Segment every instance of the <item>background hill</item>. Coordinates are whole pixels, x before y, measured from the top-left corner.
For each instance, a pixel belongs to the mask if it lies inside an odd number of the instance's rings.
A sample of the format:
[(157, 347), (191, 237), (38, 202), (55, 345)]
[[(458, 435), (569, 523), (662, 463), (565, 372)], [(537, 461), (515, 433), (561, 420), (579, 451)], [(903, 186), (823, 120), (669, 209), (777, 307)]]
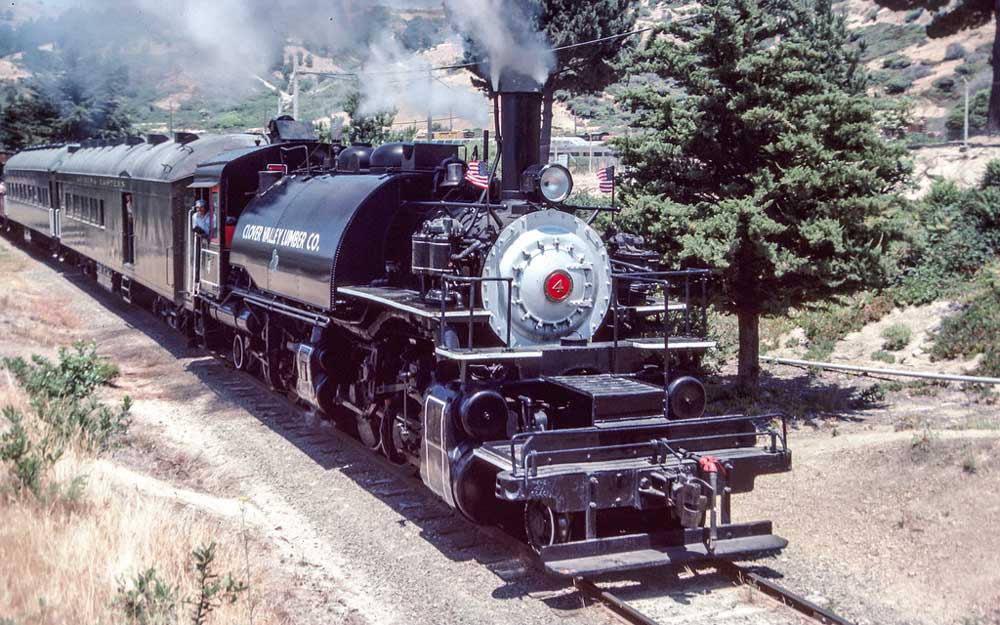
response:
[[(431, 0), (393, 0), (359, 9), (345, 1), (324, 3), (301, 0), (271, 8), (248, 9), (230, 2), (217, 3), (215, 10), (185, 0), (162, 9), (149, 0), (86, 2), (21, 1), (0, 12), (0, 98), (7, 102), (32, 81), (66, 98), (67, 82), (102, 83), (120, 99), (139, 130), (240, 130), (259, 127), (278, 110), (279, 99), (290, 110), (289, 78), (297, 61), (304, 71), (335, 73), (377, 69), (412, 72), (374, 79), (366, 75), (363, 88), (357, 79), (304, 74), (300, 84), (300, 117), (336, 125), (348, 92), (362, 87), (368, 108), (396, 108), (397, 127), (424, 128), (428, 101), (439, 129), (476, 129), (488, 124), (489, 106), (471, 86), (464, 71), (442, 76), (431, 84), (414, 69), (456, 62), (461, 58), (461, 44), (439, 2)], [(871, 75), (871, 92), (908, 105), (912, 118), (904, 120), (912, 142), (937, 141), (961, 136), (963, 89), (967, 81), (972, 99), (972, 134), (984, 127), (991, 66), (992, 25), (931, 41), (923, 31), (931, 16), (920, 9), (907, 13), (879, 9), (871, 0), (842, 0), (835, 5), (845, 13)], [(612, 85), (603, 93), (569, 99), (564, 96), (555, 108), (554, 134), (575, 134), (590, 130), (621, 131), (629, 121), (614, 105), (622, 85)], [(697, 3), (680, 0), (642, 0), (639, 26), (680, 18), (698, 9)]]

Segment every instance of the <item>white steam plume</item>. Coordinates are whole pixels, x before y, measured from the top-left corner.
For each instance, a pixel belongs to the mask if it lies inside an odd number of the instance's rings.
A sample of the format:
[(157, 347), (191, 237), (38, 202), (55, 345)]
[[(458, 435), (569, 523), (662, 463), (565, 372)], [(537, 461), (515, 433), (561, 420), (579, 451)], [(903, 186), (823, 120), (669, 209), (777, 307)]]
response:
[(514, 0), (479, 0), (472, 2), (461, 0), (443, 0), (456, 28), (481, 48), (486, 57), (482, 67), (489, 73), (492, 86), (495, 90), (499, 85), (499, 79), (505, 70), (513, 70), (533, 78), (540, 83), (544, 83), (555, 64), (555, 56), (545, 40), (543, 34), (530, 28), (533, 21), (527, 11)]
[(488, 123), (489, 115), (487, 103), (481, 94), (471, 91), (466, 80), (460, 85), (450, 85), (443, 81), (446, 77), (439, 72), (430, 71), (432, 66), (428, 59), (404, 48), (391, 33), (384, 33), (371, 43), (362, 72), (360, 113), (368, 115), (395, 109), (410, 114), (420, 112), (434, 117), (453, 116), (462, 118), (483, 126)]

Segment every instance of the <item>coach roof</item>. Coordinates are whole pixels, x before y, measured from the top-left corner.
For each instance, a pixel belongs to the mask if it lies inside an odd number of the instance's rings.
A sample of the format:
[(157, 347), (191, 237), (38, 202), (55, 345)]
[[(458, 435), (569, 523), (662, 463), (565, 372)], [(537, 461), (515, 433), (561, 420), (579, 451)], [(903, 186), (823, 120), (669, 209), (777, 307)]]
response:
[(156, 144), (142, 143), (130, 145), (126, 143), (92, 147), (83, 147), (68, 155), (57, 168), (58, 173), (119, 177), (171, 183), (192, 176), (199, 162), (212, 158), (221, 152), (252, 145), (257, 137), (247, 134), (243, 135), (209, 135), (185, 142), (170, 141)]
[(10, 157), (6, 164), (6, 172), (9, 174), (16, 171), (39, 171), (48, 172), (57, 169), (59, 165), (69, 153), (67, 147), (63, 145), (44, 146), (23, 150)]

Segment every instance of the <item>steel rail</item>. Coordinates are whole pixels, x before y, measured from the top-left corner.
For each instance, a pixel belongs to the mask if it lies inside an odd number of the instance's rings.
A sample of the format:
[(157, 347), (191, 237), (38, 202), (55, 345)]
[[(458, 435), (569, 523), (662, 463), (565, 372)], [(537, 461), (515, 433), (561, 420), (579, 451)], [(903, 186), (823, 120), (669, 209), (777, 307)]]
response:
[(592, 582), (582, 577), (576, 577), (573, 581), (575, 587), (585, 595), (592, 599), (600, 602), (627, 621), (636, 625), (659, 625), (656, 621), (632, 607), (628, 603), (609, 592), (600, 588)]
[(813, 367), (824, 369), (857, 373), (867, 373), (879, 375), (916, 378), (977, 384), (1000, 384), (1000, 378), (970, 376), (955, 374), (945, 374), (929, 372), (922, 372), (893, 369), (873, 368), (813, 361), (760, 356), (758, 360), (765, 362), (804, 367)]
[(772, 597), (801, 613), (821, 623), (833, 625), (855, 625), (854, 623), (778, 585), (773, 582), (734, 563), (727, 561), (720, 560), (712, 562), (719, 572), (732, 578), (738, 582), (752, 587), (759, 591)]
[[(732, 562), (723, 560), (714, 560), (709, 562), (721, 574), (732, 579), (738, 583), (747, 585), (810, 618), (826, 625), (856, 625), (853, 622), (826, 609), (775, 583)], [(587, 597), (604, 605), (616, 614), (634, 625), (660, 625), (659, 623), (610, 592), (601, 588), (591, 581), (582, 577), (575, 577), (573, 581), (574, 586)]]

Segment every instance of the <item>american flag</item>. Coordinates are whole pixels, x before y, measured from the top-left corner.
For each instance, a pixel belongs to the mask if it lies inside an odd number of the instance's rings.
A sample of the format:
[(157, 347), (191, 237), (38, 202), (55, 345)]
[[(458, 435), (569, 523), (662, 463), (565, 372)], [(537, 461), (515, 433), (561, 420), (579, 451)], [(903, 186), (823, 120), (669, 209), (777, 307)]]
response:
[(596, 175), (599, 182), (599, 190), (603, 193), (613, 193), (614, 189), (614, 166), (610, 166), (605, 168), (598, 170)]
[(480, 160), (471, 160), (468, 164), (468, 168), (464, 178), (477, 188), (485, 189), (488, 187), (489, 177), (488, 164)]

